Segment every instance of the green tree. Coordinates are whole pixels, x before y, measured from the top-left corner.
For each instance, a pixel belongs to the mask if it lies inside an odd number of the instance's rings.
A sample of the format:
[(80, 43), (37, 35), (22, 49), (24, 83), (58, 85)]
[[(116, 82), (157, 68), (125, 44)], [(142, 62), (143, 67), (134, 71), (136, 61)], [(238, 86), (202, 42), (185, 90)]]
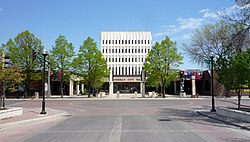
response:
[(80, 47), (79, 50), (78, 54), (76, 58), (74, 58), (73, 65), (73, 72), (77, 75), (83, 77), (84, 80), (83, 80), (86, 85), (88, 85), (88, 97), (90, 97), (91, 89), (91, 88), (96, 89), (100, 88), (103, 84), (105, 79), (107, 78), (109, 74), (109, 70), (107, 68), (107, 64), (106, 60), (103, 59), (102, 56), (101, 52), (97, 49), (97, 45), (92, 38), (88, 37), (83, 43)]
[(60, 72), (60, 86), (61, 98), (63, 98), (63, 94), (64, 94), (63, 90), (64, 82), (64, 75), (65, 73), (69, 73), (71, 71), (72, 67), (73, 56), (75, 55), (73, 44), (68, 42), (65, 36), (60, 35), (56, 40), (54, 45), (52, 46), (52, 50), (50, 51), (50, 55), (51, 69), (54, 71)]
[[(171, 41), (171, 40), (167, 35), (165, 39), (161, 41), (161, 43), (156, 42), (149, 54), (144, 65), (149, 78), (154, 81), (150, 82), (153, 84), (159, 84), (158, 80), (162, 81), (161, 82), (160, 84), (162, 87), (163, 93), (163, 97), (165, 97), (165, 88), (175, 79), (178, 74), (177, 69), (182, 62), (181, 62), (183, 58), (177, 51), (176, 44), (176, 42)], [(157, 78), (153, 79), (152, 78), (156, 77)]]
[[(21, 72), (22, 71), (20, 67), (12, 66), (10, 66), (5, 69), (6, 68), (2, 68), (0, 74), (0, 84), (1, 88), (0, 89), (1, 100), (0, 104), (3, 104), (1, 105), (0, 106), (6, 107), (5, 106), (5, 96), (6, 98), (5, 92), (7, 88), (10, 92), (16, 91), (15, 90), (15, 85), (19, 84), (23, 80)], [(3, 103), (2, 101), (3, 98)]]
[[(33, 52), (40, 53), (44, 47), (42, 46), (42, 42), (34, 35), (27, 30), (25, 31), (20, 33), (13, 39), (9, 39), (6, 44), (3, 44), (2, 47), (6, 53), (8, 55), (11, 57), (11, 61), (14, 66), (21, 67), (26, 77), (24, 81), (25, 87), (25, 97), (27, 97), (29, 91), (30, 79), (32, 71), (39, 68), (39, 60), (34, 60), (32, 59), (33, 55)], [(39, 53), (38, 56), (40, 55)]]

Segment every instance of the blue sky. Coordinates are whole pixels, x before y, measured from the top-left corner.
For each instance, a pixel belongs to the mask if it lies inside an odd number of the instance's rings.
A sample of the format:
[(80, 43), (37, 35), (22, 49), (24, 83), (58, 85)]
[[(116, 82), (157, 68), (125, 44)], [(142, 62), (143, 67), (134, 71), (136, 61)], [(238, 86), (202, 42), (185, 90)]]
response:
[(182, 50), (182, 44), (189, 42), (193, 31), (205, 24), (213, 22), (219, 18), (215, 13), (223, 9), (230, 10), (234, 4), (234, 0), (0, 0), (0, 44), (5, 43), (9, 38), (13, 38), (19, 33), (25, 30), (28, 30), (41, 40), (46, 49), (50, 50), (56, 39), (60, 34), (66, 36), (67, 40), (73, 44), (77, 52), (79, 47), (88, 36), (92, 37), (97, 43), (99, 49), (100, 37), (100, 31), (151, 31), (153, 40), (153, 43), (160, 41), (166, 36), (168, 36), (177, 42), (177, 46), (179, 50), (184, 56), (184, 63), (181, 67), (181, 69), (188, 69), (203, 68), (192, 62)]

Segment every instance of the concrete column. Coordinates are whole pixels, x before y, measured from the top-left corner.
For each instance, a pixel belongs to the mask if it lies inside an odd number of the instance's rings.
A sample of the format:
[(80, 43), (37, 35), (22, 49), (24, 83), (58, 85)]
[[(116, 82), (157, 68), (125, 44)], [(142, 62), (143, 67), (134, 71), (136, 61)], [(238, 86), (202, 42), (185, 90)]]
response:
[(191, 95), (192, 99), (194, 97), (196, 97), (196, 87), (195, 80), (195, 76), (193, 76), (191, 77), (192, 81), (192, 97)]
[(81, 90), (84, 95), (84, 84), (81, 84)]
[(69, 96), (73, 96), (73, 80), (70, 79), (69, 90)]
[(109, 95), (113, 95), (113, 82), (109, 82)]
[(112, 76), (112, 69), (109, 76), (109, 95), (113, 95), (113, 76), (112, 78), (113, 74)]
[(79, 95), (80, 94), (79, 85), (79, 81), (77, 81), (76, 90), (76, 94)]

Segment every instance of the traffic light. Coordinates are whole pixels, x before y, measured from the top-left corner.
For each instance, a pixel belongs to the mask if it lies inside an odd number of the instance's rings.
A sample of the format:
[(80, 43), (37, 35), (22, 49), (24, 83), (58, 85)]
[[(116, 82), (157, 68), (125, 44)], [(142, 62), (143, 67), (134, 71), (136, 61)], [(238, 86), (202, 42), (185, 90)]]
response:
[(10, 57), (5, 55), (3, 52), (2, 57), (2, 69), (6, 68), (8, 64), (9, 66), (10, 63)]
[(35, 50), (32, 50), (32, 57), (33, 63), (36, 59), (37, 54)]

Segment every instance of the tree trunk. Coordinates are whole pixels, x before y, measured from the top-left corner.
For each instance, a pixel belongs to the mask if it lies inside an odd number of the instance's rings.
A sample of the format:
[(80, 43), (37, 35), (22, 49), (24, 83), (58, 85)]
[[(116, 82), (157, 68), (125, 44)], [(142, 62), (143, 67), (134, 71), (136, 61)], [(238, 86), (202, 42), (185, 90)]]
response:
[(27, 73), (27, 76), (25, 82), (25, 91), (24, 98), (27, 98), (29, 90), (30, 78), (30, 73)]
[(240, 105), (241, 107), (240, 103), (241, 99), (241, 89), (238, 89), (238, 110), (240, 110)]
[(165, 93), (166, 81), (164, 79), (163, 84), (163, 89), (162, 87), (163, 91), (163, 98), (165, 98)]
[(61, 94), (61, 98), (63, 98), (64, 92), (63, 93), (64, 88), (63, 90), (64, 78), (63, 71), (61, 71), (61, 78), (60, 82)]
[(90, 91), (91, 93), (90, 83), (88, 83), (88, 98), (90, 98)]

